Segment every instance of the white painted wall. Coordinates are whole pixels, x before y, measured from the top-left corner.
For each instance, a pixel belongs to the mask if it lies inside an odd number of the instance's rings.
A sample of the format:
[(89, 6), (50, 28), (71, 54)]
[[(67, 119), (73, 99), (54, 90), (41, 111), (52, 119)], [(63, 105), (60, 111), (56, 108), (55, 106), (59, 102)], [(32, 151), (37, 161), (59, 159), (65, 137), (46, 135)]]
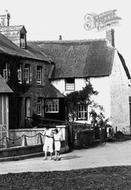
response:
[[(57, 88), (61, 93), (65, 95), (74, 91), (66, 91), (65, 88), (65, 79), (58, 79), (60, 80), (55, 80), (51, 82), (53, 86), (54, 84), (55, 88)], [(86, 84), (86, 80), (82, 78), (78, 78), (76, 79), (75, 80), (75, 91), (82, 90), (83, 86), (84, 88)]]
[(94, 88), (94, 91), (95, 89), (98, 93), (98, 95), (94, 96), (93, 94), (92, 98), (95, 102), (96, 103), (99, 105), (103, 106), (104, 110), (103, 111), (106, 118), (110, 118), (111, 114), (111, 105), (110, 90), (110, 81), (109, 77), (100, 77), (98, 78), (92, 78), (90, 79), (91, 83)]
[[(90, 79), (92, 86), (93, 84), (94, 90), (98, 91), (98, 95), (96, 96), (92, 96), (92, 100), (93, 100), (98, 104), (104, 107), (104, 113), (107, 119), (108, 118), (109, 118), (111, 113), (110, 112), (110, 84), (109, 77), (101, 77), (97, 78), (90, 78)], [(59, 79), (61, 80), (56, 80), (52, 82), (52, 83), (59, 91), (65, 95), (68, 93), (69, 93), (72, 91), (68, 92), (70, 91), (65, 91), (65, 80), (63, 79)], [(86, 86), (86, 82), (88, 82), (84, 79), (82, 78), (78, 78), (76, 79), (75, 80), (75, 90), (78, 91), (76, 90), (81, 90)], [(78, 121), (81, 122), (86, 122), (84, 121)], [(90, 122), (89, 120), (88, 122)]]
[(128, 83), (129, 85), (128, 79), (126, 75), (125, 71), (119, 58), (117, 52), (115, 52), (114, 62), (112, 72), (110, 77), (111, 85), (111, 119), (112, 125), (115, 129), (117, 126), (117, 130), (119, 130), (129, 134), (130, 132), (130, 121), (129, 102), (129, 88)]

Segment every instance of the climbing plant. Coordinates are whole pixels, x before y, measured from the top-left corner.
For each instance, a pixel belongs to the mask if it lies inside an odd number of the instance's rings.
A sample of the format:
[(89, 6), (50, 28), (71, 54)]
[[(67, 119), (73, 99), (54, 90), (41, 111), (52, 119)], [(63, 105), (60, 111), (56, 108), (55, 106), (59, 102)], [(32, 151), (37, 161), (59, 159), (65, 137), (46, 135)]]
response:
[[(87, 84), (86, 85), (82, 90), (72, 92), (72, 93), (66, 95), (66, 104), (68, 116), (70, 115), (72, 118), (73, 121), (75, 117), (76, 117), (78, 104), (81, 103), (87, 103), (85, 104), (89, 105), (93, 103), (91, 99), (92, 94), (93, 95), (97, 95), (99, 93), (95, 90), (94, 89), (91, 83), (92, 82), (87, 82), (89, 83)], [(69, 119), (68, 117), (67, 119)]]

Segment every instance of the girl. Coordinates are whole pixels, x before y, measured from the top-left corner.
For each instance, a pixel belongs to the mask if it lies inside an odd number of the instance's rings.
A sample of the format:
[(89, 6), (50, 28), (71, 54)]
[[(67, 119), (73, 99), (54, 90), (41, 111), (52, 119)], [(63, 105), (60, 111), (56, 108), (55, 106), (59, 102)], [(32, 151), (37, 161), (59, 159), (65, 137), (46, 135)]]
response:
[(50, 160), (52, 160), (53, 146), (53, 133), (51, 128), (48, 127), (50, 126), (47, 126), (44, 134), (45, 136), (45, 141), (43, 146), (43, 150), (45, 154), (44, 160), (47, 160), (47, 154), (49, 151), (50, 155)]
[(61, 143), (62, 137), (60, 132), (58, 132), (58, 129), (55, 129), (54, 132), (54, 142), (55, 152), (55, 156), (54, 160), (60, 160), (61, 159), (60, 156)]

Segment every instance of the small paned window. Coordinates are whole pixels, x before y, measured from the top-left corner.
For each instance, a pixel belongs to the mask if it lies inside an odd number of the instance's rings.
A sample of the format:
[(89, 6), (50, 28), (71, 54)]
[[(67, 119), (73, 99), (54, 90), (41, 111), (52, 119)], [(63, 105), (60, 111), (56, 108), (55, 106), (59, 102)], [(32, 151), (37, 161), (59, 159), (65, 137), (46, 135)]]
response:
[(19, 67), (17, 71), (18, 81), (21, 85), (22, 82), (22, 66), (20, 64)]
[(58, 113), (59, 111), (59, 99), (47, 99), (45, 102), (45, 112), (48, 113)]
[(74, 91), (75, 89), (75, 82), (74, 78), (69, 78), (65, 79), (65, 90), (68, 91)]
[(37, 115), (42, 115), (42, 98), (38, 98), (37, 103)]
[(5, 66), (5, 68), (3, 70), (3, 77), (7, 82), (10, 78), (10, 65), (6, 63)]
[(38, 84), (41, 84), (42, 82), (42, 66), (37, 66), (37, 74), (36, 79)]
[(24, 82), (28, 84), (30, 83), (30, 65), (28, 64), (26, 64), (24, 68)]
[(25, 48), (26, 46), (26, 41), (25, 34), (20, 34), (20, 46), (21, 48)]
[(78, 104), (77, 118), (79, 120), (87, 120), (88, 118), (88, 105), (86, 104)]

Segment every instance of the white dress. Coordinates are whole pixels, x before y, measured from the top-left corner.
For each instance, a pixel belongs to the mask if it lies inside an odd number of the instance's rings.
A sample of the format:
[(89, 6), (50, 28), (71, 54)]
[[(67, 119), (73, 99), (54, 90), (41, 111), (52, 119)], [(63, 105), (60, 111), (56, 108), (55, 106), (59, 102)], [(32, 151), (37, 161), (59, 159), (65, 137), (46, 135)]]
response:
[(45, 134), (45, 140), (43, 148), (43, 151), (47, 151), (45, 152), (50, 151), (48, 152), (53, 153), (53, 142), (52, 129), (48, 129), (47, 131), (46, 129), (44, 136)]
[(61, 147), (61, 133), (59, 132), (56, 134), (54, 134), (54, 139), (55, 151), (60, 151)]

